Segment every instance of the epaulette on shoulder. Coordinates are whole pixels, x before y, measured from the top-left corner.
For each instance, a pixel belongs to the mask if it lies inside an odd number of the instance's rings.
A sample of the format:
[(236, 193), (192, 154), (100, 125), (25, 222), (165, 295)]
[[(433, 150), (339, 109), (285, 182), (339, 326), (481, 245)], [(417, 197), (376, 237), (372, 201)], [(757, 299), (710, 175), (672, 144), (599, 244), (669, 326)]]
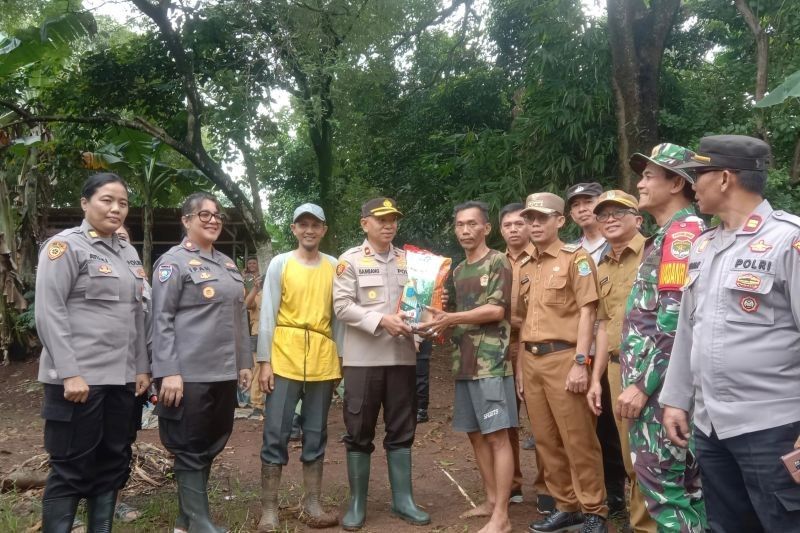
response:
[(786, 212), (782, 210), (776, 210), (772, 212), (772, 216), (779, 220), (789, 223), (795, 226), (800, 227), (800, 217)]
[(579, 243), (571, 243), (567, 244), (564, 244), (560, 249), (569, 253), (574, 253), (581, 249), (582, 247), (583, 246)]
[(344, 256), (351, 255), (357, 253), (362, 252), (364, 246), (360, 245), (351, 248), (342, 253), (342, 257)]

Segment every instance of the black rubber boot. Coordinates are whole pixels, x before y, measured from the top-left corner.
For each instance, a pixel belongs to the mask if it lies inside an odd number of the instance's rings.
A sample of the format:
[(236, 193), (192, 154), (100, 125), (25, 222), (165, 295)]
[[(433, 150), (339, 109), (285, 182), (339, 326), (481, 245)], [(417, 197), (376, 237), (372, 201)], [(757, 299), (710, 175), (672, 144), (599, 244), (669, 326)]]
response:
[(395, 450), (387, 451), (387, 458), (389, 477), (392, 493), (392, 503), (391, 512), (403, 520), (414, 525), (427, 525), (431, 522), (429, 514), (419, 508), (414, 501), (412, 492), (411, 469), (411, 448), (403, 448)]
[(65, 497), (61, 498), (44, 499), (42, 503), (42, 533), (69, 533), (72, 529), (74, 519), (77, 509), (79, 501), (79, 497)]
[(178, 487), (179, 496), (185, 513), (189, 520), (188, 533), (218, 533), (225, 530), (219, 528), (212, 523), (210, 517), (206, 484), (207, 477), (203, 470), (190, 471), (186, 470), (175, 471)]
[(114, 514), (116, 503), (117, 491), (110, 491), (87, 499), (87, 511), (88, 533), (110, 533), (112, 529)]
[(370, 454), (359, 452), (347, 452), (347, 465), (350, 494), (350, 501), (347, 512), (342, 519), (342, 527), (347, 531), (354, 531), (363, 527), (366, 519), (366, 510), (368, 489), (370, 472), (370, 462), (371, 458)]

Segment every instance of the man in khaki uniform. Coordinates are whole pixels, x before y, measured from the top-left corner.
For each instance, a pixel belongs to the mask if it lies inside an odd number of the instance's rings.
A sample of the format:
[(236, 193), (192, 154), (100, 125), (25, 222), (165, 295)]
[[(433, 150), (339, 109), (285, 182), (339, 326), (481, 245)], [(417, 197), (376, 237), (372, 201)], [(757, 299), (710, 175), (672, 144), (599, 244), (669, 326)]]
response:
[[(519, 202), (505, 205), (500, 211), (499, 216), (501, 234), (507, 246), (505, 254), (512, 268), (512, 281), (510, 306), (511, 314), (511, 330), (509, 352), (515, 375), (521, 373), (522, 369), (518, 365), (520, 348), (519, 335), (525, 315), (518, 305), (520, 289), (520, 272), (522, 267), (530, 261), (535, 252), (535, 247), (530, 241), (530, 226), (521, 213), (525, 206)], [(523, 503), (522, 486), (523, 481), (520, 464), (519, 428), (513, 427), (508, 429), (514, 456), (515, 471), (512, 485), (510, 503)], [(537, 506), (540, 513), (545, 514), (552, 510), (552, 499), (547, 492), (540, 460), (537, 459), (537, 476), (533, 484), (537, 494)], [(519, 397), (518, 411), (525, 398)]]
[[(600, 299), (597, 316), (599, 324), (596, 341), (597, 354), (593, 367), (591, 383), (587, 398), (590, 407), (597, 416), (604, 412), (615, 412), (618, 398), (622, 391), (619, 355), (622, 338), (622, 325), (625, 315), (625, 306), (643, 256), (645, 239), (639, 231), (642, 221), (638, 208), (638, 200), (623, 191), (611, 190), (600, 196), (594, 210), (602, 233), (610, 246), (598, 261), (598, 272)], [(642, 493), (638, 488), (631, 458), (627, 423), (615, 415), (615, 421), (619, 432), (625, 469), (631, 483), (630, 516), (631, 526), (635, 532), (655, 533), (656, 526), (646, 509)], [(610, 404), (603, 405), (601, 378), (607, 367), (610, 387)]]
[(517, 381), (518, 390), (524, 397), (544, 469), (547, 488), (556, 501), (556, 510), (544, 519), (530, 523), (530, 533), (548, 533), (582, 525), (584, 533), (605, 532), (607, 512), (601, 449), (595, 432), (596, 418), (590, 410), (584, 398), (589, 382), (589, 359), (587, 355), (592, 343), (597, 301), (595, 269), (592, 259), (578, 244), (566, 245), (558, 238), (558, 231), (564, 224), (564, 200), (552, 193), (538, 193), (528, 196), (523, 214), (531, 222), (531, 237), (537, 251), (521, 273), (521, 304), (528, 310), (520, 337), (524, 347), (521, 366), (523, 370)]
[(334, 280), (333, 301), (336, 318), (346, 325), (342, 350), (343, 378), (346, 384), (344, 399), (344, 420), (347, 431), (344, 440), (347, 451), (347, 464), (351, 498), (348, 510), (341, 522), (345, 530), (355, 530), (364, 527), (371, 456), (377, 418), (382, 406), (386, 433), (383, 444), (386, 451), (392, 495), (391, 513), (416, 526), (430, 523), (429, 515), (417, 507), (412, 497), (411, 480), (411, 452), (416, 426), (416, 347), (411, 329), (397, 309), (402, 290), (408, 279), (405, 252), (392, 244), (401, 214), (393, 199), (380, 197), (366, 202), (361, 210), (361, 226), (366, 235), (364, 242), (341, 255)]

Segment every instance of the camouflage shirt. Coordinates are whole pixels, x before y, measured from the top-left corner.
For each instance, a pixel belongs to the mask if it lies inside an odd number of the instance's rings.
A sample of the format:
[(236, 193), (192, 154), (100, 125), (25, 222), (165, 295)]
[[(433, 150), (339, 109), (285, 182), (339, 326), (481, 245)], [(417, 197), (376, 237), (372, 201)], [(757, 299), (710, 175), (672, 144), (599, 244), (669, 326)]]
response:
[(505, 315), (502, 321), (477, 325), (468, 325), (460, 324), (455, 327), (451, 339), (455, 346), (453, 352), (453, 372), (456, 379), (476, 379), (495, 376), (509, 376), (514, 373), (509, 356), (510, 324), (510, 302), (512, 279), (512, 272), (508, 261), (504, 254), (491, 249), (485, 257), (474, 263), (461, 262), (454, 271), (456, 312), (468, 311), (487, 304), (497, 305), (505, 308)]
[(623, 389), (633, 384), (650, 397), (640, 415), (644, 419), (660, 418), (660, 410), (657, 397), (662, 385), (671, 353), (676, 330), (681, 298), (681, 290), (686, 278), (688, 258), (692, 243), (704, 229), (704, 223), (697, 215), (693, 206), (688, 206), (678, 211), (647, 243), (642, 262), (627, 301), (620, 353)]

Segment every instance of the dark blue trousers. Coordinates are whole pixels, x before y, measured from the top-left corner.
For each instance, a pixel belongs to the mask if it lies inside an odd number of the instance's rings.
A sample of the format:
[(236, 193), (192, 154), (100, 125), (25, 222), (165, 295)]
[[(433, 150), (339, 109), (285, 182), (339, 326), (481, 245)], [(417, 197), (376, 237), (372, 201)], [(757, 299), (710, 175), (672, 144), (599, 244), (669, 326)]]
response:
[(709, 526), (714, 533), (800, 533), (800, 485), (796, 485), (780, 460), (781, 456), (791, 451), (800, 432), (800, 421), (790, 424), (720, 440), (714, 432), (709, 436), (696, 429), (696, 447)]

